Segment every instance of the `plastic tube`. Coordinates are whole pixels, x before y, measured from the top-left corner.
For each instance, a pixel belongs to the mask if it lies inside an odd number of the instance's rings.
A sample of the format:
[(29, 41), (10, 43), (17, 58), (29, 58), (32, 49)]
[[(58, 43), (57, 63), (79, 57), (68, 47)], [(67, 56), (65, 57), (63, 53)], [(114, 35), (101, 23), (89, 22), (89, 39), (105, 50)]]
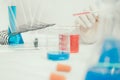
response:
[(58, 71), (65, 72), (70, 72), (71, 70), (71, 66), (64, 64), (57, 64), (56, 70)]
[(54, 73), (51, 73), (50, 78), (49, 80), (66, 80), (66, 77), (63, 75), (58, 74)]

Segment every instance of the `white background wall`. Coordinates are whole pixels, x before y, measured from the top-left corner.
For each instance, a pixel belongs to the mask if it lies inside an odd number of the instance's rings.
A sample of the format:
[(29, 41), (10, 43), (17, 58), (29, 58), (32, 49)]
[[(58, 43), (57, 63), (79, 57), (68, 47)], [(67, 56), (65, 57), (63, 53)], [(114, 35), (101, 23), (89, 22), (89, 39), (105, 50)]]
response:
[(8, 15), (7, 6), (4, 4), (7, 3), (3, 0), (0, 0), (0, 31), (6, 29), (8, 26), (9, 21), (8, 20)]

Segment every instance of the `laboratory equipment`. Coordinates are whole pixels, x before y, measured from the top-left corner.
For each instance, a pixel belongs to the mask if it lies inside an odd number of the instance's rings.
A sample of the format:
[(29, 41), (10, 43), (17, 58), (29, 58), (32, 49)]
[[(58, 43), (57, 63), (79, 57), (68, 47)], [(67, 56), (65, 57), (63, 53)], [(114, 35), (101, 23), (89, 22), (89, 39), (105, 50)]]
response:
[(38, 38), (35, 38), (34, 42), (32, 43), (34, 43), (34, 47), (37, 48), (38, 46)]
[(52, 26), (56, 25), (54, 24), (49, 24), (41, 22), (39, 24), (35, 24), (31, 26), (27, 24), (19, 25), (18, 27), (16, 18), (17, 14), (16, 11), (17, 7), (14, 5), (10, 5), (12, 6), (8, 6), (9, 21), (10, 24), (8, 30), (9, 31), (5, 30), (0, 32), (0, 38), (1, 36), (0, 40), (0, 44), (4, 45), (9, 44), (9, 45), (14, 44), (23, 44), (24, 42), (21, 34), (19, 33), (28, 32), (26, 31), (31, 31), (35, 30), (42, 29)]
[(69, 54), (70, 56), (69, 51), (69, 45), (68, 47), (69, 43), (68, 44), (69, 40), (67, 36), (68, 35), (58, 34), (50, 34), (48, 35), (47, 36), (47, 52), (48, 50), (47, 54), (47, 58), (50, 60), (56, 61), (63, 60), (68, 60), (69, 58)]
[(78, 16), (90, 14), (94, 14), (98, 12), (99, 11), (86, 11), (82, 12), (73, 14), (73, 16)]
[(62, 51), (66, 51), (64, 52), (69, 51), (69, 45), (70, 47), (69, 40), (69, 35), (67, 34), (59, 34), (59, 50)]
[(55, 51), (51, 52), (47, 52), (47, 56), (48, 60), (59, 61), (64, 60), (68, 60), (70, 56), (71, 55), (67, 52), (62, 52), (58, 51), (54, 52)]
[(47, 42), (47, 46), (48, 54), (47, 55), (48, 59), (53, 60), (57, 60), (55, 61), (60, 60), (65, 60), (69, 59), (69, 55), (71, 55), (68, 53), (78, 53), (79, 51), (79, 34), (58, 34), (54, 35), (56, 34), (52, 35), (49, 34), (48, 36), (50, 36), (46, 39), (49, 40)]
[(85, 80), (120, 80), (120, 67), (113, 67), (115, 66), (111, 67), (107, 66), (108, 67), (100, 66), (95, 66), (91, 68), (90, 68), (87, 73), (86, 76)]
[[(36, 13), (40, 11), (38, 9), (41, 7), (39, 6), (40, 1), (35, 1), (35, 2), (31, 3), (31, 1), (28, 1), (26, 0), (26, 1), (23, 1), (23, 0), (18, 0), (18, 1), (16, 1), (15, 0), (11, 2), (11, 4), (14, 3), (16, 6), (15, 6), (15, 9), (18, 9), (16, 11), (17, 14), (14, 15), (12, 10), (11, 10), (11, 7), (9, 9), (11, 11), (11, 15), (9, 15), (13, 17), (13, 20), (14, 20), (14, 24), (11, 23), (11, 25), (10, 25), (11, 35), (15, 35), (19, 33), (27, 32), (27, 31), (33, 31), (33, 30), (43, 29), (43, 28), (50, 27), (50, 26), (54, 26), (55, 24), (48, 24), (48, 23), (45, 23), (41, 21), (36, 20), (36, 18), (38, 19), (41, 14)], [(14, 24), (16, 25), (16, 27), (14, 27)], [(36, 2), (38, 3), (35, 5)], [(33, 7), (34, 7), (34, 10), (33, 10)], [(36, 10), (35, 12), (34, 10)], [(36, 15), (38, 16), (36, 17)], [(33, 10), (33, 13), (32, 10)]]
[(105, 40), (103, 46), (101, 55), (97, 64), (94, 66), (88, 69), (88, 72), (87, 72), (85, 80), (120, 80), (120, 48), (119, 44), (120, 46), (120, 41), (112, 38), (109, 38)]
[(9, 45), (14, 44), (23, 44), (24, 42), (21, 35), (22, 34), (10, 35), (11, 33), (16, 30), (17, 26), (16, 28), (16, 6), (8, 6), (8, 10), (9, 18), (10, 25), (8, 29), (8, 34), (9, 36), (10, 34), (8, 41)]
[(79, 44), (80, 46), (79, 42), (79, 38), (80, 38), (79, 34), (71, 34), (70, 37), (70, 53), (78, 53), (79, 51)]
[(79, 34), (75, 34), (71, 33), (69, 34), (60, 34), (59, 37), (59, 48), (62, 52), (63, 51), (65, 50), (70, 52), (71, 53), (78, 53), (79, 51), (79, 44), (80, 38)]
[[(12, 0), (7, 2), (9, 3), (5, 5), (8, 6), (9, 23), (9, 26), (8, 31), (1, 31), (1, 34), (3, 36), (0, 36), (1, 37), (0, 40), (0, 44), (23, 44), (24, 42), (20, 33), (27, 32), (27, 31), (31, 31), (41, 29), (52, 26), (56, 25), (54, 24), (48, 24), (43, 22), (39, 20), (36, 21), (36, 19), (33, 19), (36, 17), (36, 18), (40, 18), (41, 17), (37, 14), (37, 10), (40, 7), (38, 2), (38, 6), (36, 8), (35, 6), (36, 12), (35, 10), (34, 16), (32, 15), (30, 11), (31, 11), (31, 7), (29, 7), (33, 5), (30, 5), (28, 8), (28, 2), (29, 2), (31, 1), (27, 1), (27, 3), (22, 0), (14, 1), (16, 0)], [(7, 34), (3, 35), (2, 34), (4, 34), (4, 32)], [(35, 16), (37, 15), (37, 17)]]
[(109, 38), (105, 40), (103, 45), (102, 52), (100, 53), (102, 53), (99, 60), (99, 63), (120, 63), (120, 48), (119, 44), (120, 46), (120, 41), (113, 38)]
[(62, 64), (58, 63), (56, 69), (57, 71), (66, 72), (70, 72), (71, 70), (71, 66), (66, 64)]
[(35, 28), (37, 27), (33, 28), (35, 27), (31, 28), (24, 28), (24, 25), (23, 27), (22, 25), (23, 28), (19, 29), (21, 30), (17, 32), (11, 32), (11, 30), (10, 29), (1, 31), (0, 34), (0, 38), (1, 36), (0, 40), (0, 44), (5, 44), (3, 45), (10, 44), (20, 44), (21, 43), (22, 44), (23, 43), (23, 39), (20, 37), (23, 37), (19, 34), (21, 33), (34, 30), (43, 29), (54, 25), (56, 24), (48, 24), (44, 23), (44, 24), (39, 25), (39, 27)]

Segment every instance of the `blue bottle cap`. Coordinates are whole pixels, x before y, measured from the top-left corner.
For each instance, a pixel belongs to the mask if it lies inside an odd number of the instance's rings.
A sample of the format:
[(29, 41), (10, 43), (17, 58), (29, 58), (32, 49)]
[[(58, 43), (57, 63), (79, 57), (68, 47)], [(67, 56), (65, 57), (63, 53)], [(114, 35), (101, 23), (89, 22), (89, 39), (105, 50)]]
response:
[(50, 60), (56, 61), (67, 60), (69, 59), (69, 54), (70, 56), (69, 52), (62, 52), (64, 51), (60, 52), (59, 51), (57, 52), (48, 52), (47, 54), (47, 58)]

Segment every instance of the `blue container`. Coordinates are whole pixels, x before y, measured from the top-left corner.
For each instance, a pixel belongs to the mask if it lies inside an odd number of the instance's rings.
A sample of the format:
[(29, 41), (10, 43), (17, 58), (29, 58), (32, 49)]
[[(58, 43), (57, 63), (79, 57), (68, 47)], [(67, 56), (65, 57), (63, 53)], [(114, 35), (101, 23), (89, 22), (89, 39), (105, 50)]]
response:
[(16, 16), (16, 6), (8, 6), (8, 11), (9, 17), (10, 27), (8, 29), (9, 40), (8, 38), (9, 45), (18, 44), (23, 44), (24, 42), (21, 35), (22, 34), (10, 35), (10, 33), (15, 32), (16, 32), (16, 22), (15, 24)]
[(15, 32), (16, 30), (16, 21), (15, 23), (16, 17), (16, 6), (8, 6), (8, 12), (9, 16), (10, 28), (11, 32)]
[(101, 55), (99, 59), (99, 63), (92, 67), (93, 68), (88, 69), (85, 79), (86, 80), (120, 80), (120, 42), (114, 39), (106, 39), (103, 45), (102, 51)]
[[(89, 69), (86, 75), (86, 76), (85, 80), (120, 80), (120, 68), (108, 67), (93, 67)], [(113, 71), (113, 69), (114, 69), (114, 70)]]
[(106, 40), (105, 41), (102, 49), (102, 53), (99, 60), (100, 63), (106, 63), (104, 62), (113, 63), (120, 63), (120, 49), (119, 44), (120, 46), (119, 41), (112, 39), (108, 39)]
[(48, 52), (47, 55), (48, 60), (59, 61), (64, 60), (68, 60), (70, 55), (68, 52), (61, 52), (57, 51), (59, 52)]

